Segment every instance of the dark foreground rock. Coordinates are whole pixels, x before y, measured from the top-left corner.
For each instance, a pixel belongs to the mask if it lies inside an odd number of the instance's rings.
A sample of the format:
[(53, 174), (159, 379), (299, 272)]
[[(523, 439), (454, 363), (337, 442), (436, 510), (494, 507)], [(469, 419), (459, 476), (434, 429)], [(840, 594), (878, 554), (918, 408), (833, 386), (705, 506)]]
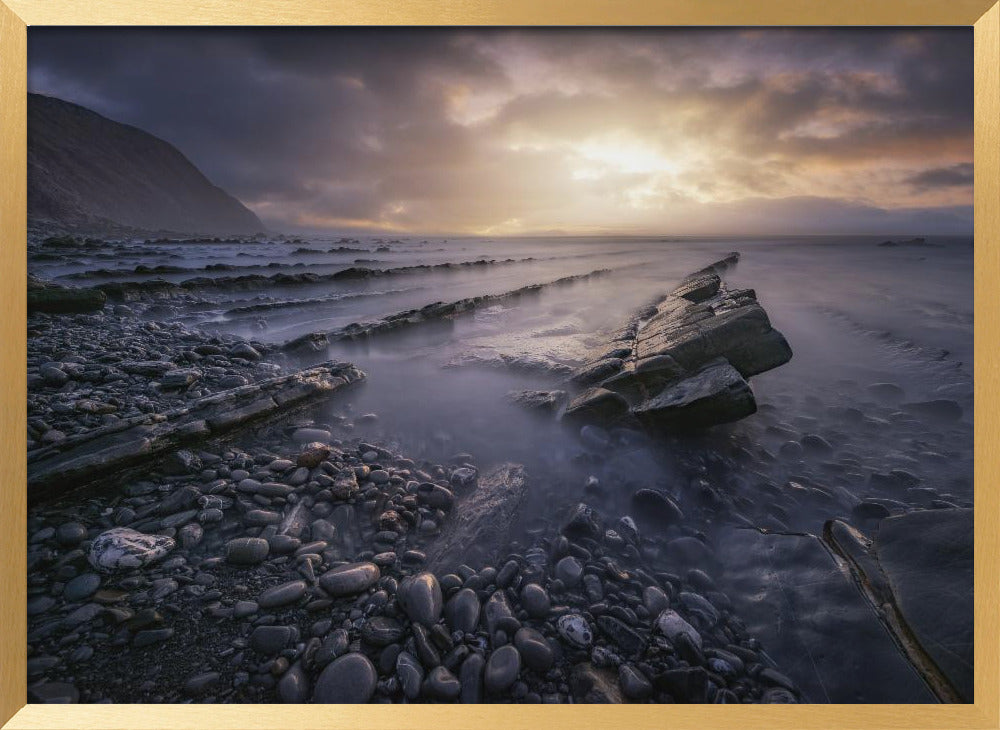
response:
[(660, 302), (641, 313), (614, 335), (605, 352), (581, 366), (571, 378), (573, 383), (592, 387), (571, 401), (563, 416), (575, 423), (593, 423), (604, 426), (637, 421), (649, 429), (662, 432), (683, 432), (737, 420), (756, 412), (756, 403), (747, 378), (785, 364), (793, 354), (784, 337), (770, 323), (753, 290), (728, 289), (720, 277), (739, 260), (736, 253), (688, 277)]
[[(731, 601), (702, 570), (687, 570), (683, 552), (670, 548), (680, 540), (702, 542), (676, 526), (643, 537), (630, 516), (616, 520), (583, 503), (525, 544), (509, 534), (510, 521), (529, 486), (522, 467), (507, 464), (480, 474), (468, 455), (455, 455), (448, 466), (405, 458), (377, 444), (339, 441), (328, 424), (306, 421), (261, 428), (250, 451), (227, 447), (197, 452), (203, 465), (174, 475), (150, 468), (141, 479), (123, 480), (108, 497), (35, 506), (29, 518), (28, 677), (32, 701), (199, 702), (608, 702), (733, 703), (798, 701), (797, 688), (772, 663), (734, 613)], [(299, 467), (297, 454), (316, 454), (318, 437), (326, 444), (315, 467)]]
[(37, 313), (66, 314), (92, 312), (103, 308), (107, 299), (106, 294), (98, 288), (86, 288), (68, 287), (45, 281), (29, 274), (27, 284), (27, 305), (29, 314)]
[(163, 414), (154, 414), (119, 420), (111, 425), (64, 439), (47, 447), (31, 452), (28, 467), (28, 499), (36, 499), (84, 485), (96, 479), (156, 459), (190, 442), (198, 442), (217, 437), (264, 418), (288, 412), (363, 379), (365, 374), (351, 364), (330, 362), (310, 369), (217, 393), (192, 402), (189, 406)]

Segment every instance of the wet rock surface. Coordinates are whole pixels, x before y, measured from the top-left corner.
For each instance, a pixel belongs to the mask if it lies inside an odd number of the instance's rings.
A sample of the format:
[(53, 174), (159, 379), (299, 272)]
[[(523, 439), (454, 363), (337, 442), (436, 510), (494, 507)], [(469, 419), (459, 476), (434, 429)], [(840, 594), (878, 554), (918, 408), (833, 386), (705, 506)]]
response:
[[(945, 509), (910, 513), (889, 518), (881, 522), (872, 547), (873, 556), (891, 591), (892, 600), (899, 612), (902, 623), (955, 691), (962, 702), (974, 702), (974, 619), (973, 585), (974, 549), (973, 511), (968, 509)], [(879, 580), (869, 573), (867, 580)]]
[[(401, 446), (392, 429), (391, 410), (351, 409), (352, 391), (340, 391), (322, 408), (270, 412), (216, 441), (201, 435), (166, 448), (139, 471), (116, 471), (83, 493), (45, 495), (29, 512), (29, 696), (33, 701), (134, 702), (661, 702), (936, 701), (921, 667), (892, 638), (893, 627), (844, 569), (869, 562), (872, 582), (950, 619), (922, 629), (919, 610), (906, 621), (913, 638), (961, 650), (968, 598), (947, 603), (946, 594), (969, 595), (943, 563), (906, 585), (906, 562), (881, 561), (879, 543), (908, 554), (901, 535), (933, 533), (933, 529), (879, 531), (900, 516), (967, 511), (972, 504), (960, 480), (934, 478), (963, 455), (954, 446), (970, 429), (971, 403), (946, 391), (929, 398), (887, 380), (830, 383), (829, 393), (787, 392), (755, 382), (754, 415), (696, 436), (640, 421), (641, 405), (673, 391), (697, 392), (699, 368), (719, 368), (737, 389), (708, 408), (719, 389), (658, 409), (664, 422), (706, 425), (723, 421), (749, 376), (781, 359), (781, 342), (752, 294), (728, 289), (716, 268), (688, 278), (667, 298), (596, 347), (594, 358), (573, 375), (553, 357), (508, 356), (503, 367), (535, 362), (552, 382), (526, 382), (514, 400), (553, 415), (593, 387), (595, 413), (614, 412), (614, 423), (564, 417), (568, 439), (539, 445), (540, 458), (521, 464), (498, 442), (485, 459), (451, 448), (447, 435), (427, 433), (428, 448)], [(307, 363), (288, 360), (272, 345), (143, 320), (119, 307), (155, 312), (152, 293), (107, 305), (100, 315), (33, 315), (28, 324), (39, 344), (29, 352), (29, 442), (34, 454), (56, 453), (120, 418), (147, 417), (153, 430), (173, 421), (157, 417), (229, 390), (299, 373)], [(88, 558), (102, 533), (128, 529), (172, 548), (150, 560), (103, 571)], [(831, 518), (864, 532), (849, 560), (832, 548), (821, 527)], [(935, 666), (957, 688), (969, 667)], [(673, 335), (678, 312), (701, 345)], [(467, 311), (488, 319), (496, 302), (484, 299)], [(459, 419), (440, 428), (458, 433), (470, 425)], [(651, 340), (646, 358), (637, 354), (643, 339)], [(655, 317), (671, 325), (646, 331)], [(956, 543), (942, 527), (940, 545)]]
[[(730, 565), (726, 587), (749, 630), (755, 633), (787, 676), (794, 676), (798, 686), (810, 702), (933, 702), (937, 700), (921, 676), (904, 655), (876, 610), (858, 589), (848, 571), (818, 536), (799, 534), (766, 534), (750, 529), (736, 530), (721, 545), (720, 559)], [(843, 636), (855, 637), (850, 642), (838, 641)]]
[(665, 298), (635, 315), (616, 335), (611, 351), (581, 366), (571, 378), (572, 383), (593, 386), (570, 402), (564, 416), (576, 422), (588, 422), (605, 426), (636, 421), (658, 432), (685, 432), (738, 420), (756, 412), (756, 401), (746, 378), (785, 364), (793, 354), (786, 340), (772, 325), (752, 290), (729, 290), (720, 277), (739, 262), (739, 254), (735, 253), (689, 276)]
[[(711, 701), (729, 691), (742, 701), (760, 700), (768, 687), (749, 672), (766, 661), (740, 622), (698, 593), (707, 586), (656, 568), (654, 543), (626, 543), (606, 528), (614, 521), (583, 505), (580, 516), (522, 546), (506, 530), (491, 533), (481, 521), (504, 512), (503, 501), (530, 488), (530, 478), (515, 464), (482, 474), (465, 459), (448, 466), (416, 462), (377, 445), (328, 440), (328, 455), (300, 481), (296, 464), (298, 426), (276, 428), (251, 450), (198, 451), (202, 469), (173, 477), (158, 470), (122, 486), (117, 510), (104, 511), (98, 502), (54, 504), (38, 509), (30, 520), (33, 606), (29, 634), (34, 697), (63, 696), (58, 687), (71, 685), (82, 701), (310, 701), (314, 702), (419, 701)], [(473, 534), (491, 549), (432, 571), (427, 556)], [(742, 655), (741, 665), (716, 674), (706, 662), (709, 647)], [(697, 666), (707, 674), (697, 690), (662, 677)], [(461, 494), (447, 512), (427, 500), (428, 485)], [(353, 474), (358, 490), (337, 498), (329, 488), (345, 472)], [(173, 539), (185, 525), (199, 525), (203, 537), (186, 545)], [(665, 626), (664, 605), (671, 605), (687, 636)], [(105, 578), (86, 573), (89, 555), (89, 560), (105, 572)], [(481, 520), (461, 520), (460, 513), (467, 511)], [(64, 511), (73, 510), (75, 522), (66, 522)], [(429, 520), (437, 529), (420, 529)]]
[[(58, 372), (60, 388), (47, 400), (45, 390), (40, 400), (29, 399), (29, 429), (40, 433), (40, 443), (29, 440), (28, 497), (36, 499), (54, 491), (68, 491), (103, 476), (162, 457), (170, 459), (171, 466), (184, 472), (199, 461), (191, 452), (177, 449), (185, 444), (216, 438), (250, 423), (286, 412), (365, 378), (363, 373), (348, 363), (329, 363), (287, 375), (279, 375), (211, 393), (207, 388), (190, 389), (201, 379), (201, 371), (176, 370), (170, 360), (123, 361), (122, 370), (135, 376), (129, 380), (116, 370), (90, 376), (84, 367), (70, 363), (47, 364), (40, 368), (42, 378)], [(174, 401), (175, 407), (166, 411), (158, 409), (171, 401), (164, 399), (158, 403), (136, 397), (137, 385), (148, 383), (150, 378), (160, 378), (146, 388), (154, 392), (177, 391), (179, 380), (189, 396)], [(107, 390), (88, 386), (95, 376), (99, 383), (107, 379), (116, 384)], [(67, 408), (58, 395), (74, 392), (73, 406)], [(70, 382), (69, 372), (80, 378), (82, 387)], [(116, 391), (126, 391), (133, 401), (112, 394)], [(239, 351), (248, 346), (244, 342), (233, 349)]]
[(351, 340), (365, 340), (375, 336), (398, 331), (420, 325), (439, 324), (449, 324), (455, 316), (494, 305), (536, 295), (550, 287), (567, 286), (580, 281), (605, 274), (607, 270), (596, 270), (589, 273), (569, 276), (541, 284), (533, 284), (499, 294), (477, 296), (446, 303), (436, 302), (417, 309), (400, 312), (376, 321), (352, 323), (335, 331), (312, 333), (294, 339), (281, 346), (284, 351), (301, 353), (322, 350), (332, 342)]

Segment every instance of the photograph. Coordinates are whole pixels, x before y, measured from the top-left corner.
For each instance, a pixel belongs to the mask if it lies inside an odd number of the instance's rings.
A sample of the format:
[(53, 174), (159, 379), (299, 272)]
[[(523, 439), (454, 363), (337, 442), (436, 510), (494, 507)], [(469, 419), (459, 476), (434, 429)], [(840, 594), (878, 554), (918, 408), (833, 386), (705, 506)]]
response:
[(972, 27), (613, 27), (27, 26), (27, 482), (27, 612), (26, 663), (27, 703), (490, 704), (974, 704), (974, 618), (974, 47)]

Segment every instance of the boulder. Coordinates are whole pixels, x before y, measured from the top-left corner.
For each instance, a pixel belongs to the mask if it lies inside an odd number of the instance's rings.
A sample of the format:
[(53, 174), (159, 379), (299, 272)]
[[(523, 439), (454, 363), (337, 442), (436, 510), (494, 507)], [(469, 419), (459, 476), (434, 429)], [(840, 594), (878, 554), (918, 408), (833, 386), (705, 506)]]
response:
[(506, 396), (508, 401), (525, 409), (547, 415), (555, 415), (568, 400), (568, 393), (563, 390), (542, 391), (534, 390), (510, 391)]

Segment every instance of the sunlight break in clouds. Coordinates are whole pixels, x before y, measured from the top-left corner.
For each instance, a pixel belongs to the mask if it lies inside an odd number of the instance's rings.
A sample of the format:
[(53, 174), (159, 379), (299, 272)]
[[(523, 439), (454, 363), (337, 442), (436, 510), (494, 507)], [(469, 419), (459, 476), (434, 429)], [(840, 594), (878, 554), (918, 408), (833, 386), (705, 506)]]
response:
[(966, 232), (971, 228), (972, 96), (972, 40), (970, 29), (770, 30), (646, 29), (598, 30), (240, 29), (42, 29), (29, 36), (30, 89), (78, 102), (112, 118), (141, 127), (175, 144), (213, 180), (248, 204), (273, 229), (508, 235), (541, 232), (681, 234), (685, 233)]

